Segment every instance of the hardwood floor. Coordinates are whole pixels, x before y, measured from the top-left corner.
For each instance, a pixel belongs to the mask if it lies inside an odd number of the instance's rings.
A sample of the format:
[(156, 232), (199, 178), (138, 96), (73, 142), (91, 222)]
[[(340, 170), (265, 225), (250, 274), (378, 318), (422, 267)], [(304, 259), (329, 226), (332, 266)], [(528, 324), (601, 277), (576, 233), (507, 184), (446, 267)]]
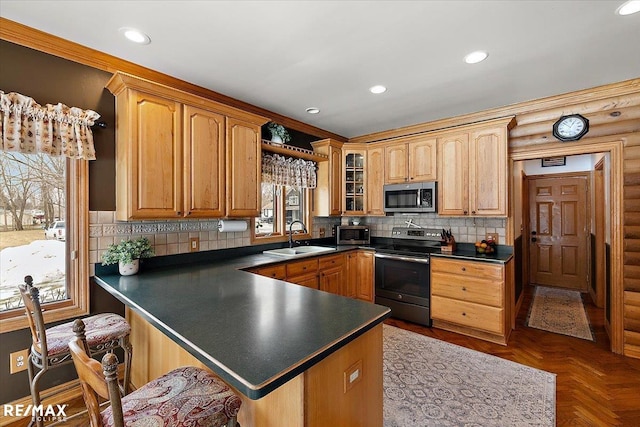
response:
[[(613, 354), (609, 350), (609, 341), (603, 326), (603, 311), (587, 303), (587, 312), (596, 336), (596, 343), (525, 327), (525, 322), (531, 300), (531, 289), (527, 289), (521, 309), (517, 317), (516, 327), (506, 347), (453, 333), (392, 319), (386, 320), (388, 324), (523, 364), (557, 374), (556, 385), (556, 411), (557, 426), (640, 426), (640, 360)], [(87, 418), (82, 416), (57, 425), (76, 427), (87, 425)], [(79, 399), (70, 403), (75, 411), (83, 408), (83, 401)], [(26, 427), (26, 422), (12, 423), (8, 427)]]

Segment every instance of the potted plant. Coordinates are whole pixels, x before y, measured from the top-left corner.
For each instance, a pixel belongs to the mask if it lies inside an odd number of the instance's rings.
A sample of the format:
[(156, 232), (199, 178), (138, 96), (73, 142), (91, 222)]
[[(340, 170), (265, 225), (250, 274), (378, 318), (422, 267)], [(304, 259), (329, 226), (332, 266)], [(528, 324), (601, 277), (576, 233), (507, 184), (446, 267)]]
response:
[(121, 275), (128, 275), (137, 274), (139, 267), (139, 258), (148, 258), (154, 255), (154, 252), (149, 241), (145, 236), (134, 240), (123, 240), (117, 244), (111, 244), (102, 255), (102, 265), (108, 265), (118, 263), (119, 267), (119, 271)]
[(290, 135), (284, 126), (271, 121), (267, 126), (271, 134), (271, 141), (278, 143), (288, 143), (291, 139)]

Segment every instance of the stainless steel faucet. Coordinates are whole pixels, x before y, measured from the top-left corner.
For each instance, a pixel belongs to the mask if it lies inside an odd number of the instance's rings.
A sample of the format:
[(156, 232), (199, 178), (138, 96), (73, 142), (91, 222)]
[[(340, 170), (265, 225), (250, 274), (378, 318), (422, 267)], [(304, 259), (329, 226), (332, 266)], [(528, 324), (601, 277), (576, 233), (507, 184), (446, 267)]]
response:
[(292, 248), (293, 246), (293, 233), (292, 228), (293, 224), (298, 223), (302, 225), (304, 233), (306, 234), (308, 232), (305, 225), (302, 221), (298, 220), (297, 220), (290, 222), (289, 231), (289, 248)]

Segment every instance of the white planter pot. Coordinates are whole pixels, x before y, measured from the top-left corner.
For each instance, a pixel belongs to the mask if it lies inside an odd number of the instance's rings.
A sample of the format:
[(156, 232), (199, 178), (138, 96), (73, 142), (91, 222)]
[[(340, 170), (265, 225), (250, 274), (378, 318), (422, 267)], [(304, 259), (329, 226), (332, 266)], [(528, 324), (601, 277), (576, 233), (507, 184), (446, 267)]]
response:
[(271, 140), (271, 142), (279, 144), (282, 144), (283, 142), (282, 138), (278, 135), (272, 135)]
[(137, 273), (139, 269), (139, 259), (135, 259), (132, 263), (127, 264), (119, 263), (119, 273), (124, 276), (126, 276), (133, 275)]

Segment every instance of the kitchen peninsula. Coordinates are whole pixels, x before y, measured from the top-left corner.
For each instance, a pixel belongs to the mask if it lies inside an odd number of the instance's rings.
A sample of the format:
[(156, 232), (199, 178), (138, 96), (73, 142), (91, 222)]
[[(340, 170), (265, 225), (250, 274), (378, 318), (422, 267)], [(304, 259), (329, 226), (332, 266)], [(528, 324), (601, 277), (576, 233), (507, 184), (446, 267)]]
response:
[(310, 426), (343, 425), (382, 426), (382, 322), (389, 314), (388, 308), (260, 276), (239, 270), (273, 262), (273, 258), (259, 254), (229, 259), (151, 269), (135, 276), (96, 272), (96, 282), (126, 305), (128, 317), (132, 325), (133, 363), (133, 383), (137, 387), (175, 367), (189, 364), (209, 368), (240, 393), (243, 403), (238, 420), (244, 426)]

